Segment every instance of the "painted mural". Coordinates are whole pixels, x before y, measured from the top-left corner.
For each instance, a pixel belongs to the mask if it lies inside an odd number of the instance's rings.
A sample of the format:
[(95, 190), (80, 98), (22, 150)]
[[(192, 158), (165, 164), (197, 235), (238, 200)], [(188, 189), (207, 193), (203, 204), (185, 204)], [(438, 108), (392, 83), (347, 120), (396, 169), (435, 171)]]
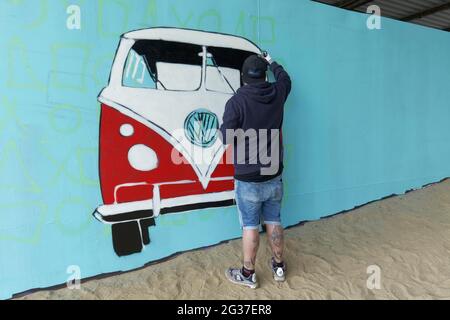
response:
[[(293, 226), (302, 221), (316, 220), (392, 194), (398, 194), (450, 176), (449, 160), (450, 78), (450, 41), (448, 33), (382, 18), (381, 28), (368, 28), (368, 15), (341, 10), (307, 0), (34, 0), (0, 1), (0, 244), (0, 299), (33, 289), (64, 285), (70, 279), (84, 279), (100, 275), (132, 270), (182, 252), (216, 244), (240, 236), (241, 232), (233, 198), (232, 168), (221, 163), (225, 152), (213, 131), (220, 124), (224, 103), (241, 84), (238, 70), (245, 55), (266, 50), (287, 69), (295, 85), (286, 107), (283, 137), (285, 150), (284, 197), (282, 214), (283, 226)], [(168, 160), (171, 155), (180, 160), (177, 166)]]
[(100, 180), (104, 204), (97, 208), (94, 215), (101, 222), (112, 225), (112, 235), (115, 252), (120, 256), (141, 252), (144, 245), (150, 244), (149, 227), (155, 225), (155, 219), (160, 215), (216, 207), (230, 206), (234, 204), (234, 167), (226, 161), (226, 150), (217, 135), (226, 103), (241, 85), (241, 69), (246, 58), (253, 54), (261, 54), (261, 50), (252, 42), (241, 37), (202, 31), (167, 27), (138, 30), (123, 35), (114, 60), (108, 86), (100, 93), (99, 100), (101, 105), (100, 142)]

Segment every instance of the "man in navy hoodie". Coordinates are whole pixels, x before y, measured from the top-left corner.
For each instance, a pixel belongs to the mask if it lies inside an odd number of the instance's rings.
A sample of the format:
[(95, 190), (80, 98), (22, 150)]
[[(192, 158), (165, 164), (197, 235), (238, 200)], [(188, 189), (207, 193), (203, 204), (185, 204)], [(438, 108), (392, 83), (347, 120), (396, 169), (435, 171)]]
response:
[[(284, 105), (291, 90), (291, 81), (287, 72), (266, 53), (250, 56), (244, 63), (242, 71), (242, 79), (244, 84), (231, 99), (227, 102), (221, 128), (221, 138), (224, 143), (232, 145), (235, 174), (235, 185), (236, 201), (240, 222), (243, 229), (243, 250), (244, 262), (242, 268), (229, 268), (226, 272), (226, 276), (231, 282), (253, 288), (257, 288), (258, 284), (255, 272), (256, 258), (259, 245), (259, 231), (262, 218), (267, 230), (268, 237), (273, 254), (270, 265), (275, 281), (284, 281), (286, 276), (286, 267), (283, 256), (284, 244), (284, 239), (280, 216), (281, 203), (283, 195), (283, 184), (282, 180), (283, 162), (282, 128), (284, 112)], [(268, 66), (275, 76), (276, 83), (267, 82), (267, 72)]]

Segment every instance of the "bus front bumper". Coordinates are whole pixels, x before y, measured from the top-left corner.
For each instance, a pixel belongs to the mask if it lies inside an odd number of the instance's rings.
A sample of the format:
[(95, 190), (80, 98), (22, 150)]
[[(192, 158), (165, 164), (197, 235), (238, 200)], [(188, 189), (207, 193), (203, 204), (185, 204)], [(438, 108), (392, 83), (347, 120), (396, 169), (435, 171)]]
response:
[(132, 202), (103, 205), (97, 208), (94, 213), (94, 217), (101, 222), (107, 224), (112, 224), (136, 221), (148, 219), (156, 218), (162, 214), (179, 213), (208, 208), (231, 206), (235, 204), (234, 199), (235, 195), (234, 191), (227, 191), (215, 193), (210, 193), (163, 199), (160, 198), (159, 189), (153, 195), (153, 199)]

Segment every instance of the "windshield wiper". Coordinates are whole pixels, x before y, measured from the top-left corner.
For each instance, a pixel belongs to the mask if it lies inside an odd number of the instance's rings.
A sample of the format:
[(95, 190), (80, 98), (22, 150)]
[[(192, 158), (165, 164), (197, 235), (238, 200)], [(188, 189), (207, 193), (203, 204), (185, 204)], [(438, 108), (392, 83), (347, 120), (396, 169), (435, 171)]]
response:
[(215, 59), (213, 55), (211, 53), (210, 55), (211, 61), (212, 61), (214, 65), (217, 69), (222, 78), (228, 85), (230, 87), (234, 94), (236, 94), (236, 92), (235, 90), (232, 86), (229, 81), (222, 72)]
[(158, 79), (157, 78), (153, 72), (152, 72), (146, 56), (144, 54), (143, 57), (144, 60), (150, 75), (150, 76), (155, 84), (158, 83), (162, 86), (165, 91), (167, 91), (167, 89), (162, 82)]

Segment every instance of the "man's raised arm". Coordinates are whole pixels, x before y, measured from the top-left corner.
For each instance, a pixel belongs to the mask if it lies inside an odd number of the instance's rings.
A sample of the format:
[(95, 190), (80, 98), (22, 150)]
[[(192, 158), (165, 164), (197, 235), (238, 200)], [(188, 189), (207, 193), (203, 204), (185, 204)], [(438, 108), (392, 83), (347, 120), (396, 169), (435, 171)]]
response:
[(271, 56), (267, 53), (266, 53), (261, 56), (267, 61), (268, 65), (269, 63), (270, 68), (274, 75), (276, 80), (276, 85), (278, 89), (282, 92), (284, 96), (284, 100), (286, 101), (291, 91), (291, 85), (292, 87), (291, 79), (289, 75), (285, 70), (284, 68), (271, 58)]

